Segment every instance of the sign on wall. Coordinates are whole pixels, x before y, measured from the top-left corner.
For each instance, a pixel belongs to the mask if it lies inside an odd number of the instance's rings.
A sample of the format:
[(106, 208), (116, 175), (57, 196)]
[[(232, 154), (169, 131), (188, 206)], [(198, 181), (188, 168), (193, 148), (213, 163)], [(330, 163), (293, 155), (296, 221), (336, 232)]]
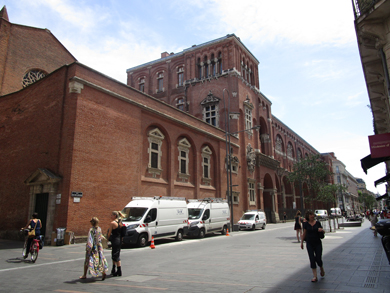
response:
[(371, 153), (371, 158), (377, 158), (386, 157), (390, 156), (390, 133), (384, 133), (386, 134), (381, 134), (369, 136), (368, 135)]

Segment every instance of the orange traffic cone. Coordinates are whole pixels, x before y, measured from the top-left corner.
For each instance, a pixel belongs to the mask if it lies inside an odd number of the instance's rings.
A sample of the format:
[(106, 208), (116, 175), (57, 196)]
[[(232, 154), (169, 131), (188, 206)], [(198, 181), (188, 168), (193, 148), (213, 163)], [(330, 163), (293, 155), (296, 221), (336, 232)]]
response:
[(230, 236), (228, 228), (227, 231), (226, 236)]
[(151, 249), (155, 249), (154, 241), (154, 237), (152, 235), (152, 239), (150, 247)]

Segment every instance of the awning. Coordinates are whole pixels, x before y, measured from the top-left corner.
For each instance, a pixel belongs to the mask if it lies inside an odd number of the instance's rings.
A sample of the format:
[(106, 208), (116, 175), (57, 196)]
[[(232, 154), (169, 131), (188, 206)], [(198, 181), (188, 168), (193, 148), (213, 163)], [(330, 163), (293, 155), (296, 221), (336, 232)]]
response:
[(375, 187), (378, 185), (387, 181), (390, 180), (390, 173), (385, 176), (379, 179), (374, 182)]
[(367, 174), (367, 170), (376, 165), (382, 162), (390, 160), (390, 157), (373, 158), (372, 159), (371, 154), (361, 159), (361, 166), (365, 173)]
[(389, 196), (387, 193), (383, 195), (376, 198), (377, 201), (379, 201), (383, 199), (385, 199), (389, 197)]

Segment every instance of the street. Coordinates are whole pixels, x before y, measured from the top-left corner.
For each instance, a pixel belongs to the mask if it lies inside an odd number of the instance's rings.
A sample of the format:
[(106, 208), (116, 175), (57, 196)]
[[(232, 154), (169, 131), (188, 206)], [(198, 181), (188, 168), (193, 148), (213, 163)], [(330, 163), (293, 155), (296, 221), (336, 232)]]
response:
[[(33, 264), (22, 259), (22, 242), (0, 240), (0, 292), (27, 292), (31, 291), (52, 292), (157, 292), (161, 291), (170, 292), (315, 292), (390, 292), (390, 267), (381, 245), (380, 237), (374, 237), (367, 220), (359, 227), (352, 227), (341, 229), (334, 233), (327, 233), (323, 243), (324, 250), (323, 259), (326, 273), (325, 278), (320, 278), (317, 283), (310, 283), (312, 276), (306, 249), (301, 250), (296, 238), (292, 222), (273, 224), (268, 224), (265, 230), (233, 232), (228, 236), (217, 235), (207, 236), (203, 239), (186, 239), (181, 242), (169, 241), (155, 241), (156, 249), (144, 248), (126, 248), (121, 251), (123, 277), (107, 277), (106, 281), (88, 276), (87, 280), (78, 280), (82, 274), (85, 249), (84, 243), (64, 246), (46, 246), (40, 251), (37, 262)], [(111, 250), (104, 250), (111, 270)]]

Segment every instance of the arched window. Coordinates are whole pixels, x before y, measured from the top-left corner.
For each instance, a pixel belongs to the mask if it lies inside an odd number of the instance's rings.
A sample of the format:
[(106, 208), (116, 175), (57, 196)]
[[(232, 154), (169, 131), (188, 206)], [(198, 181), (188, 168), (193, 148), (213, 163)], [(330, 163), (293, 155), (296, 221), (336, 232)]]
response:
[(202, 79), (202, 64), (200, 58), (198, 58), (198, 78), (201, 79)]
[(144, 89), (145, 83), (145, 78), (143, 77), (139, 79), (139, 90), (142, 92), (144, 92), (145, 88)]
[(26, 87), (31, 84), (46, 76), (46, 73), (43, 71), (38, 69), (34, 69), (29, 71), (23, 76), (23, 78), (22, 82), (23, 88)]
[(211, 182), (211, 158), (212, 152), (208, 146), (206, 146), (202, 148), (202, 180), (204, 185), (209, 185)]
[(276, 136), (275, 149), (276, 153), (283, 154), (283, 141), (280, 135), (278, 135)]
[(223, 71), (222, 67), (223, 69), (222, 64), (222, 53), (220, 52), (218, 56), (219, 68), (219, 72), (221, 75)]
[(204, 75), (205, 73), (205, 78), (209, 77), (209, 62), (210, 62), (207, 58), (207, 56), (205, 56), (204, 59), (204, 64), (205, 70)]
[(177, 109), (184, 111), (185, 109), (185, 101), (183, 97), (179, 97), (178, 99), (177, 97), (177, 101), (176, 105)]
[(156, 91), (157, 93), (159, 92), (163, 92), (164, 90), (163, 84), (164, 76), (163, 72), (159, 72), (157, 75), (157, 87)]
[(184, 67), (182, 66), (178, 68), (177, 77), (178, 81), (178, 85), (176, 86), (180, 87), (184, 85)]

